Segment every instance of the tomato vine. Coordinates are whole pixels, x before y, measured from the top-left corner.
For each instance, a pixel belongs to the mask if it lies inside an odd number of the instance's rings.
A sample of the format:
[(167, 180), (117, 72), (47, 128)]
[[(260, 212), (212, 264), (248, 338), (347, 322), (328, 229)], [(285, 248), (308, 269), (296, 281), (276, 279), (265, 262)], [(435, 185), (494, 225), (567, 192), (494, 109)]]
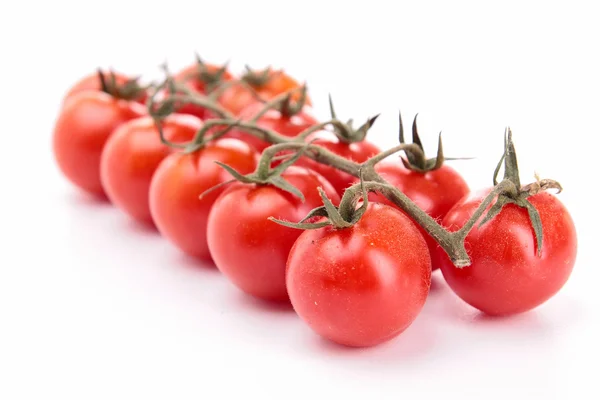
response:
[[(405, 152), (407, 158), (403, 161), (415, 170), (424, 171), (438, 168), (444, 160), (440, 136), (437, 158), (425, 159), (416, 127), (416, 117), (413, 126), (413, 143), (406, 143), (400, 117), (400, 144), (376, 155), (361, 163), (344, 158), (318, 145), (304, 141), (310, 134), (329, 127), (343, 142), (361, 142), (377, 118), (377, 114), (355, 129), (351, 120), (344, 122), (338, 119), (330, 97), (331, 119), (308, 128), (294, 137), (288, 137), (260, 126), (255, 122), (271, 108), (293, 112), (301, 108), (306, 98), (306, 86), (301, 86), (299, 98), (293, 101), (290, 90), (264, 102), (263, 108), (249, 121), (242, 121), (238, 119), (215, 100), (222, 91), (233, 85), (248, 85), (247, 78), (225, 82), (206, 96), (176, 82), (169, 75), (149, 99), (147, 105), (158, 126), (165, 117), (174, 112), (183, 104), (190, 103), (209, 109), (217, 117), (206, 120), (192, 142), (184, 147), (189, 151), (201, 148), (203, 144), (222, 137), (233, 127), (272, 144), (263, 153), (259, 168), (255, 173), (244, 176), (237, 174), (237, 180), (273, 184), (286, 191), (297, 194), (295, 190), (280, 177), (283, 167), (273, 170), (266, 167), (277, 153), (295, 151), (294, 162), (301, 154), (319, 163), (330, 166), (362, 180), (347, 189), (339, 208), (337, 208), (323, 196), (324, 205), (312, 211), (307, 217), (328, 216), (330, 221), (315, 223), (276, 221), (287, 226), (305, 229), (321, 227), (328, 223), (340, 227), (355, 223), (367, 205), (366, 191), (378, 191), (404, 211), (438, 242), (455, 266), (460, 268), (469, 266), (471, 262), (464, 245), (465, 238), (478, 221), (483, 224), (497, 214), (505, 204), (512, 203), (527, 209), (536, 237), (539, 257), (543, 236), (536, 209), (527, 201), (527, 196), (552, 188), (561, 190), (560, 184), (552, 180), (542, 180), (522, 186), (518, 177), (518, 168), (510, 128), (506, 128), (504, 153), (494, 174), (494, 187), (482, 201), (469, 220), (459, 229), (452, 232), (446, 229), (419, 207), (399, 189), (390, 184), (376, 171), (375, 166), (384, 159), (399, 152)], [(158, 102), (154, 96), (165, 87), (170, 89), (165, 97)], [(353, 208), (361, 196), (364, 200), (364, 206), (355, 212)], [(504, 178), (498, 183), (497, 176), (503, 164), (505, 171)]]

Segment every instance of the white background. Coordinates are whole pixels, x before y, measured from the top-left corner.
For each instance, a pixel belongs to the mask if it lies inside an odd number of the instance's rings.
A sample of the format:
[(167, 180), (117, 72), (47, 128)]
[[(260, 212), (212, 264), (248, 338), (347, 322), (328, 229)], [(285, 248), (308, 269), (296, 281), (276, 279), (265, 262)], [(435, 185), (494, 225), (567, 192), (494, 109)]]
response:
[[(223, 398), (302, 399), (503, 399), (598, 398), (597, 367), (600, 334), (597, 247), (596, 151), (600, 105), (598, 46), (600, 33), (595, 2), (503, 1), (492, 7), (490, 2), (302, 1), (263, 1), (72, 2), (56, 1), (4, 2), (0, 9), (2, 151), (0, 157), (0, 399), (219, 399)], [(437, 132), (443, 129), (448, 156), (476, 156), (477, 160), (454, 163), (474, 188), (490, 185), (493, 168), (502, 151), (502, 135), (506, 124), (513, 128), (524, 182), (532, 180), (534, 171), (560, 181), (566, 189), (561, 195), (577, 223), (580, 253), (571, 280), (557, 296), (531, 313), (508, 319), (486, 319), (450, 293), (439, 273), (435, 274), (432, 291), (421, 315), (404, 334), (386, 345), (364, 350), (345, 349), (319, 339), (291, 311), (252, 301), (227, 282), (214, 268), (198, 265), (178, 252), (155, 233), (141, 228), (111, 207), (94, 202), (70, 186), (59, 174), (51, 155), (51, 134), (62, 94), (78, 78), (101, 66), (157, 78), (159, 65), (167, 59), (174, 70), (192, 61), (196, 50), (208, 61), (222, 62), (230, 58), (236, 71), (246, 63), (259, 67), (272, 63), (309, 82), (318, 116), (327, 117), (326, 94), (332, 92), (340, 115), (362, 119), (382, 111), (370, 138), (383, 146), (393, 145), (397, 130), (397, 112), (401, 108), (407, 124), (418, 111), (421, 130), (428, 151), (433, 151)]]

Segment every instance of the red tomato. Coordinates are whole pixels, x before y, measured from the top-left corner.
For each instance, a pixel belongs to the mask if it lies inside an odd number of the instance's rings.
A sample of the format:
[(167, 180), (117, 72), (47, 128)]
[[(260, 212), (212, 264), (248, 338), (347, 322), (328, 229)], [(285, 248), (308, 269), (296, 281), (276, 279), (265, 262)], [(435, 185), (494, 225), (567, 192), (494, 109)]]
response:
[[(300, 83), (282, 70), (270, 70), (270, 78), (264, 85), (256, 87), (255, 88), (261, 95), (267, 98), (271, 98), (281, 94), (300, 87)], [(307, 95), (305, 103), (307, 105), (312, 105), (311, 100)], [(299, 92), (292, 98), (300, 98), (300, 93)]]
[[(249, 83), (259, 97), (267, 101), (283, 93), (299, 88), (301, 85), (295, 80), (281, 70), (270, 70), (269, 74), (269, 78), (264, 84), (260, 85)], [(239, 115), (242, 110), (255, 103), (261, 103), (252, 92), (247, 88), (241, 85), (234, 85), (225, 90), (218, 100), (221, 105), (235, 115)], [(312, 105), (310, 97), (306, 96), (305, 105)], [(297, 94), (291, 97), (294, 99), (298, 99), (301, 93), (297, 92)]]
[[(441, 220), (456, 203), (469, 193), (468, 185), (460, 175), (452, 168), (445, 164), (438, 169), (423, 173), (411, 170), (398, 163), (390, 163), (384, 162), (376, 166), (376, 171), (392, 185), (398, 188), (418, 206), (435, 219)], [(429, 249), (432, 254), (439, 245), (425, 230), (415, 223), (426, 239)], [(396, 207), (395, 204), (379, 193), (371, 193), (369, 199)], [(432, 268), (437, 269), (438, 265), (434, 264)]]
[[(490, 315), (509, 315), (527, 311), (543, 303), (559, 291), (569, 278), (575, 262), (577, 247), (576, 233), (573, 221), (568, 211), (556, 197), (548, 193), (540, 193), (527, 198), (539, 212), (543, 229), (543, 236), (541, 257), (536, 256), (536, 240), (527, 210), (512, 204), (506, 205), (499, 214), (479, 228), (477, 223), (466, 238), (465, 244), (472, 262), (470, 266), (459, 268), (455, 267), (440, 247), (436, 253), (436, 258), (445, 279), (456, 294), (472, 306)], [(446, 215), (442, 223), (453, 232), (463, 226), (489, 191), (480, 193), (473, 194), (462, 200)]]
[(146, 108), (138, 103), (116, 99), (105, 93), (99, 92), (85, 91), (74, 96), (65, 104), (55, 124), (53, 136), (53, 145), (54, 155), (59, 167), (65, 176), (74, 184), (87, 192), (97, 195), (104, 195), (100, 179), (100, 157), (105, 144), (109, 137), (116, 128), (127, 121), (140, 117), (146, 113)]
[(292, 305), (300, 317), (319, 335), (343, 345), (361, 347), (379, 344), (395, 337), (405, 330), (415, 319), (425, 303), (431, 282), (431, 263), (425, 241), (410, 219), (392, 207), (372, 202), (360, 221), (351, 228), (337, 229), (330, 226), (316, 230), (304, 231), (291, 250), (287, 264), (287, 286)]
[[(303, 131), (318, 123), (318, 121), (313, 117), (312, 112), (309, 107), (304, 107), (300, 112), (292, 116), (284, 116), (280, 111), (273, 109), (268, 110), (265, 114), (258, 119), (257, 125), (266, 129), (272, 130), (285, 136), (292, 137), (296, 136)], [(235, 137), (245, 141), (252, 145), (257, 151), (261, 152), (271, 144), (260, 139), (253, 135), (240, 130), (233, 129), (227, 136)], [(259, 103), (254, 103), (242, 111), (238, 116), (244, 120), (251, 120), (264, 106)]]
[(187, 254), (201, 259), (210, 260), (206, 236), (206, 229), (209, 211), (217, 197), (225, 189), (216, 190), (199, 199), (200, 194), (219, 183), (232, 179), (231, 175), (213, 161), (219, 161), (228, 165), (243, 174), (253, 172), (257, 163), (258, 155), (248, 144), (236, 139), (224, 138), (210, 142), (201, 150), (191, 153), (174, 153), (166, 157), (155, 172), (151, 182), (149, 199), (152, 218), (161, 234)]
[[(179, 82), (185, 83), (189, 88), (206, 95), (207, 91), (206, 82), (200, 78), (198, 64), (192, 64), (183, 69), (174, 76), (174, 79)], [(205, 109), (196, 105), (190, 104), (186, 104), (177, 111), (181, 113), (194, 115), (202, 119), (213, 117), (212, 113)], [(216, 73), (222, 67), (209, 64), (205, 64), (205, 67), (208, 73)], [(221, 78), (224, 81), (231, 81), (234, 77), (229, 71), (225, 71)]]
[[(103, 90), (101, 84), (97, 71), (82, 78), (71, 87), (66, 94), (63, 100), (63, 104), (65, 103), (76, 94), (87, 91), (92, 91), (99, 92)], [(114, 74), (115, 80), (118, 85), (122, 85), (128, 82), (131, 78), (121, 73), (115, 72)], [(144, 105), (147, 96), (145, 95), (135, 100)], [(108, 81), (112, 79), (109, 72), (105, 72), (105, 76)]]
[(302, 231), (285, 227), (267, 219), (271, 217), (295, 222), (301, 220), (313, 209), (323, 204), (317, 188), (322, 187), (334, 203), (338, 203), (339, 199), (332, 186), (321, 176), (311, 170), (292, 166), (285, 171), (282, 176), (305, 195), (304, 203), (296, 196), (270, 185), (237, 184), (229, 188), (217, 199), (209, 216), (208, 229), (208, 245), (215, 264), (224, 275), (244, 292), (261, 299), (287, 302), (288, 298), (285, 282), (286, 262), (290, 249)]
[[(106, 143), (101, 159), (101, 181), (107, 195), (111, 202), (137, 220), (141, 222), (152, 223), (148, 198), (151, 179), (155, 171), (163, 159), (171, 153), (172, 149), (161, 142), (154, 120), (149, 115), (125, 123), (115, 130)], [(169, 141), (177, 143), (184, 143), (192, 140), (197, 132), (202, 126), (202, 122), (196, 117), (190, 115), (172, 114), (163, 121), (163, 129), (165, 136)]]
[[(310, 136), (307, 140), (317, 139), (312, 143), (321, 146), (338, 155), (356, 162), (360, 163), (381, 152), (375, 145), (367, 141), (352, 143), (345, 143), (339, 140), (333, 133), (325, 132), (319, 132)], [(341, 197), (346, 188), (359, 181), (358, 178), (327, 165), (319, 163), (307, 157), (302, 157), (297, 161), (295, 165), (307, 167), (323, 175), (334, 187)]]

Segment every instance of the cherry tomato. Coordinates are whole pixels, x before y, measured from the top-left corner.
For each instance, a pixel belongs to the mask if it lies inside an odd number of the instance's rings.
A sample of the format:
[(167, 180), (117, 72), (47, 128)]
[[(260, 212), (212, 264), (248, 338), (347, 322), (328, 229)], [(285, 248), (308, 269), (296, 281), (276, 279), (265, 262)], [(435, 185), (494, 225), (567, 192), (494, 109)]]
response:
[[(118, 127), (108, 140), (101, 157), (101, 181), (107, 195), (111, 202), (135, 219), (141, 222), (152, 223), (148, 198), (151, 179), (155, 171), (163, 159), (171, 153), (172, 149), (161, 142), (154, 120), (149, 115), (125, 123)], [(163, 121), (162, 128), (167, 140), (177, 143), (183, 143), (191, 141), (202, 126), (201, 120), (191, 115), (172, 114)]]
[(208, 241), (210, 252), (217, 267), (232, 282), (246, 293), (265, 300), (288, 301), (285, 279), (286, 262), (290, 249), (302, 231), (285, 227), (269, 220), (271, 216), (276, 218), (295, 222), (301, 220), (313, 209), (322, 205), (322, 200), (316, 188), (322, 187), (331, 199), (337, 203), (339, 199), (333, 188), (323, 177), (308, 169), (291, 166), (281, 175), (305, 195), (304, 203), (296, 196), (270, 185), (237, 184), (229, 188), (217, 199), (209, 216), (208, 229)]
[[(513, 204), (506, 204), (500, 213), (480, 227), (476, 224), (467, 236), (465, 242), (472, 264), (463, 268), (455, 267), (440, 247), (436, 253), (436, 258), (445, 279), (454, 292), (465, 301), (474, 307), (490, 315), (510, 315), (530, 310), (546, 301), (558, 292), (570, 276), (576, 258), (577, 242), (575, 227), (569, 212), (556, 196), (543, 192), (527, 198), (539, 212), (543, 229), (543, 236), (541, 257), (536, 256), (536, 240), (527, 210)], [(451, 231), (455, 231), (464, 225), (489, 191), (471, 194), (453, 207), (443, 220), (443, 224)]]
[[(64, 97), (63, 104), (65, 103), (75, 95), (82, 92), (89, 91), (101, 92), (102, 90), (101, 82), (97, 71), (82, 78), (73, 85), (68, 91)], [(114, 72), (114, 77), (117, 85), (123, 85), (132, 79), (132, 78), (122, 73)], [(145, 103), (147, 96), (142, 94), (136, 101), (144, 105)], [(107, 80), (111, 79), (110, 72), (105, 74)]]
[[(322, 131), (310, 136), (307, 140), (311, 140), (316, 139), (312, 143), (323, 147), (338, 155), (356, 162), (360, 163), (381, 152), (375, 145), (367, 141), (352, 143), (345, 143), (341, 141), (332, 133)], [(295, 165), (307, 167), (317, 172), (325, 177), (334, 187), (341, 197), (346, 188), (359, 181), (358, 178), (330, 166), (319, 163), (307, 157), (302, 157), (297, 161)]]
[[(269, 70), (269, 78), (263, 84), (257, 84), (249, 83), (259, 97), (267, 101), (283, 93), (299, 88), (301, 85), (290, 76), (281, 70)], [(250, 89), (242, 85), (233, 85), (222, 93), (218, 101), (225, 108), (237, 116), (246, 108), (252, 104), (260, 102)], [(306, 96), (305, 104), (309, 106), (312, 105), (310, 97)], [(300, 95), (299, 91), (291, 97), (297, 100)]]
[[(313, 117), (311, 109), (305, 106), (301, 111), (292, 116), (285, 116), (280, 111), (273, 109), (268, 110), (265, 114), (258, 119), (257, 125), (266, 129), (272, 130), (285, 136), (292, 137), (296, 136), (303, 131), (318, 123), (318, 121)], [(257, 151), (261, 152), (271, 144), (241, 130), (233, 129), (227, 136), (238, 138), (247, 142), (253, 146)], [(264, 106), (259, 103), (253, 103), (240, 113), (239, 117), (244, 120), (251, 120)]]
[(103, 92), (84, 91), (72, 97), (64, 106), (55, 124), (53, 135), (53, 147), (54, 155), (59, 167), (63, 173), (72, 183), (91, 194), (104, 195), (100, 179), (100, 157), (105, 144), (109, 137), (116, 128), (127, 121), (140, 117), (146, 113), (146, 108), (137, 103), (123, 100), (118, 100)]
[[(206, 94), (207, 92), (206, 82), (200, 78), (198, 64), (191, 64), (180, 71), (173, 77), (176, 81), (184, 83), (190, 88), (199, 93)], [(178, 113), (189, 114), (194, 115), (204, 120), (205, 119), (213, 117), (213, 114), (203, 108), (193, 104), (186, 104), (178, 110)], [(222, 67), (205, 63), (206, 72), (211, 73), (217, 73)], [(230, 72), (226, 70), (221, 77), (222, 81), (231, 81), (234, 77)]]
[[(282, 70), (271, 70), (270, 73), (269, 78), (264, 85), (256, 87), (259, 93), (267, 98), (271, 98), (281, 94), (300, 87), (300, 83)], [(305, 104), (312, 106), (311, 99), (307, 96)], [(298, 91), (294, 98), (300, 97), (300, 93)]]
[(215, 200), (224, 189), (216, 190), (199, 199), (199, 195), (208, 189), (233, 177), (213, 161), (219, 161), (228, 165), (243, 174), (252, 172), (257, 164), (258, 154), (247, 143), (231, 138), (222, 138), (209, 143), (201, 150), (191, 153), (174, 153), (166, 157), (156, 170), (151, 182), (149, 199), (152, 218), (160, 233), (184, 252), (194, 257), (206, 260), (210, 260), (206, 236), (206, 230), (209, 212)]
[[(445, 164), (438, 169), (423, 173), (411, 170), (398, 163), (384, 162), (376, 166), (376, 171), (388, 182), (399, 189), (418, 206), (435, 219), (441, 220), (456, 203), (469, 193), (468, 185), (460, 175), (451, 167)], [(415, 223), (426, 239), (430, 252), (433, 253), (439, 245), (425, 230)], [(369, 199), (396, 207), (395, 204), (379, 193), (372, 193)], [(438, 265), (434, 264), (432, 269), (437, 269)]]
[(330, 226), (321, 229), (304, 231), (293, 246), (287, 262), (287, 286), (292, 305), (300, 317), (318, 334), (340, 344), (357, 347), (372, 346), (396, 337), (412, 323), (424, 305), (431, 283), (431, 263), (425, 240), (408, 217), (395, 209), (386, 205), (370, 203), (363, 217), (352, 228), (336, 229)]

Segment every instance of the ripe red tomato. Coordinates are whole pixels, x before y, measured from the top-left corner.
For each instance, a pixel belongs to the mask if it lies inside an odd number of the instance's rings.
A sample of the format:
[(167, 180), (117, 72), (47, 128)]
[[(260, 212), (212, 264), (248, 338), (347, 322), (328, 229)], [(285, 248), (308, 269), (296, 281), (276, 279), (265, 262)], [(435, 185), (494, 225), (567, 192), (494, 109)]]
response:
[[(356, 162), (360, 163), (381, 152), (375, 145), (367, 141), (352, 143), (345, 143), (341, 141), (332, 133), (323, 131), (310, 136), (307, 140), (314, 140), (313, 144), (321, 146), (338, 155)], [(334, 187), (341, 197), (346, 188), (359, 181), (358, 178), (327, 165), (319, 163), (307, 157), (302, 157), (297, 161), (295, 165), (307, 167), (317, 172), (325, 177)]]
[[(282, 70), (269, 70), (268, 74), (269, 78), (265, 82), (261, 84), (249, 82), (250, 85), (259, 97), (267, 101), (283, 93), (299, 88), (301, 85), (294, 79)], [(221, 105), (235, 115), (239, 115), (241, 111), (254, 103), (260, 102), (249, 89), (241, 85), (234, 85), (224, 91), (218, 100)], [(305, 105), (312, 105), (310, 97), (306, 96)], [(300, 93), (298, 92), (291, 97), (296, 100), (300, 97)]]
[[(163, 159), (172, 153), (172, 149), (161, 142), (154, 120), (149, 115), (125, 123), (116, 129), (106, 143), (101, 159), (101, 181), (107, 195), (111, 202), (135, 219), (141, 222), (152, 223), (149, 205), (149, 189), (152, 176)], [(163, 131), (167, 140), (177, 143), (184, 143), (192, 140), (197, 132), (202, 126), (201, 120), (191, 115), (172, 114), (163, 121)]]
[(187, 254), (201, 259), (210, 260), (206, 236), (206, 229), (209, 211), (217, 197), (225, 189), (216, 190), (199, 199), (200, 194), (213, 186), (231, 179), (231, 175), (213, 161), (219, 161), (228, 165), (243, 174), (252, 172), (257, 164), (258, 154), (247, 143), (231, 138), (222, 138), (209, 143), (201, 150), (191, 153), (174, 153), (166, 157), (156, 170), (151, 182), (149, 199), (152, 218), (161, 234)]
[(287, 265), (287, 286), (293, 307), (300, 317), (318, 334), (340, 344), (357, 347), (372, 346), (396, 337), (412, 323), (424, 305), (431, 283), (431, 263), (425, 241), (409, 218), (392, 207), (372, 202), (359, 222), (352, 227), (344, 229), (336, 229), (330, 226), (316, 230), (305, 230), (291, 249)]
[[(450, 209), (460, 200), (469, 193), (469, 187), (462, 177), (451, 167), (445, 164), (438, 169), (423, 173), (411, 170), (398, 163), (384, 162), (376, 166), (376, 171), (392, 185), (399, 189), (417, 205), (432, 217), (441, 221)], [(439, 245), (425, 230), (415, 223), (426, 239), (429, 249), (432, 254)], [(396, 207), (397, 206), (380, 193), (371, 193), (369, 199)], [(437, 269), (438, 265), (434, 263), (433, 269)]]
[[(273, 109), (268, 110), (265, 114), (258, 119), (257, 125), (266, 129), (272, 130), (285, 136), (293, 137), (319, 122), (313, 117), (312, 112), (309, 107), (304, 107), (301, 111), (292, 116), (285, 116), (280, 111)], [(261, 152), (271, 144), (241, 130), (232, 129), (227, 136), (238, 138), (247, 142), (253, 146), (257, 151)], [(263, 105), (259, 103), (253, 103), (242, 111), (238, 116), (244, 120), (249, 120), (263, 108)]]
[(55, 124), (53, 135), (53, 147), (54, 155), (59, 167), (63, 173), (72, 183), (91, 194), (104, 195), (100, 179), (100, 157), (105, 144), (109, 137), (116, 128), (127, 121), (140, 117), (146, 113), (146, 108), (138, 103), (116, 99), (106, 93), (100, 92), (86, 91), (73, 96), (64, 106)]
[[(185, 83), (190, 89), (203, 94), (207, 94), (207, 84), (204, 79), (201, 78), (199, 66), (195, 63), (186, 67), (177, 73), (174, 77), (175, 81)], [(195, 115), (203, 120), (214, 116), (208, 110), (193, 104), (186, 104), (178, 110), (178, 113)], [(222, 67), (210, 64), (204, 64), (204, 67), (207, 73), (212, 74), (216, 74)], [(220, 78), (225, 82), (234, 79), (234, 76), (226, 69)]]
[[(436, 253), (436, 258), (445, 279), (456, 294), (472, 306), (490, 315), (509, 315), (527, 311), (543, 303), (559, 291), (569, 278), (575, 262), (577, 247), (576, 231), (569, 212), (555, 196), (548, 193), (539, 193), (528, 198), (539, 213), (543, 229), (543, 236), (541, 257), (536, 256), (536, 240), (527, 210), (512, 204), (505, 205), (500, 213), (479, 228), (477, 223), (466, 238), (465, 245), (472, 262), (470, 266), (459, 268), (455, 267), (440, 247)], [(443, 224), (451, 231), (455, 231), (464, 225), (489, 191), (469, 195), (452, 208), (443, 220)]]
[[(82, 92), (89, 91), (93, 91), (98, 92), (102, 91), (101, 82), (97, 71), (82, 78), (73, 85), (68, 91), (64, 97), (63, 104), (65, 103), (75, 95)], [(117, 85), (123, 85), (130, 81), (131, 77), (121, 73), (114, 72), (114, 77)], [(145, 94), (136, 99), (137, 102), (144, 104), (147, 97)], [(104, 75), (109, 82), (112, 79), (110, 73), (106, 72)]]
[(333, 202), (338, 204), (339, 198), (331, 185), (321, 176), (313, 171), (303, 168), (291, 166), (281, 176), (303, 193), (305, 197), (304, 203), (296, 196), (270, 185), (236, 184), (228, 189), (217, 199), (209, 216), (208, 229), (208, 245), (215, 264), (226, 277), (244, 292), (262, 299), (276, 301), (288, 301), (285, 279), (286, 262), (290, 249), (302, 231), (285, 227), (269, 220), (271, 216), (276, 218), (295, 222), (301, 220), (313, 209), (323, 204), (317, 188), (322, 187)]
[[(269, 78), (264, 85), (254, 87), (261, 95), (267, 98), (271, 98), (281, 94), (300, 87), (300, 83), (282, 70), (269, 70)], [(306, 96), (305, 105), (312, 105), (310, 97)], [(297, 98), (301, 97), (299, 92), (291, 98)]]

